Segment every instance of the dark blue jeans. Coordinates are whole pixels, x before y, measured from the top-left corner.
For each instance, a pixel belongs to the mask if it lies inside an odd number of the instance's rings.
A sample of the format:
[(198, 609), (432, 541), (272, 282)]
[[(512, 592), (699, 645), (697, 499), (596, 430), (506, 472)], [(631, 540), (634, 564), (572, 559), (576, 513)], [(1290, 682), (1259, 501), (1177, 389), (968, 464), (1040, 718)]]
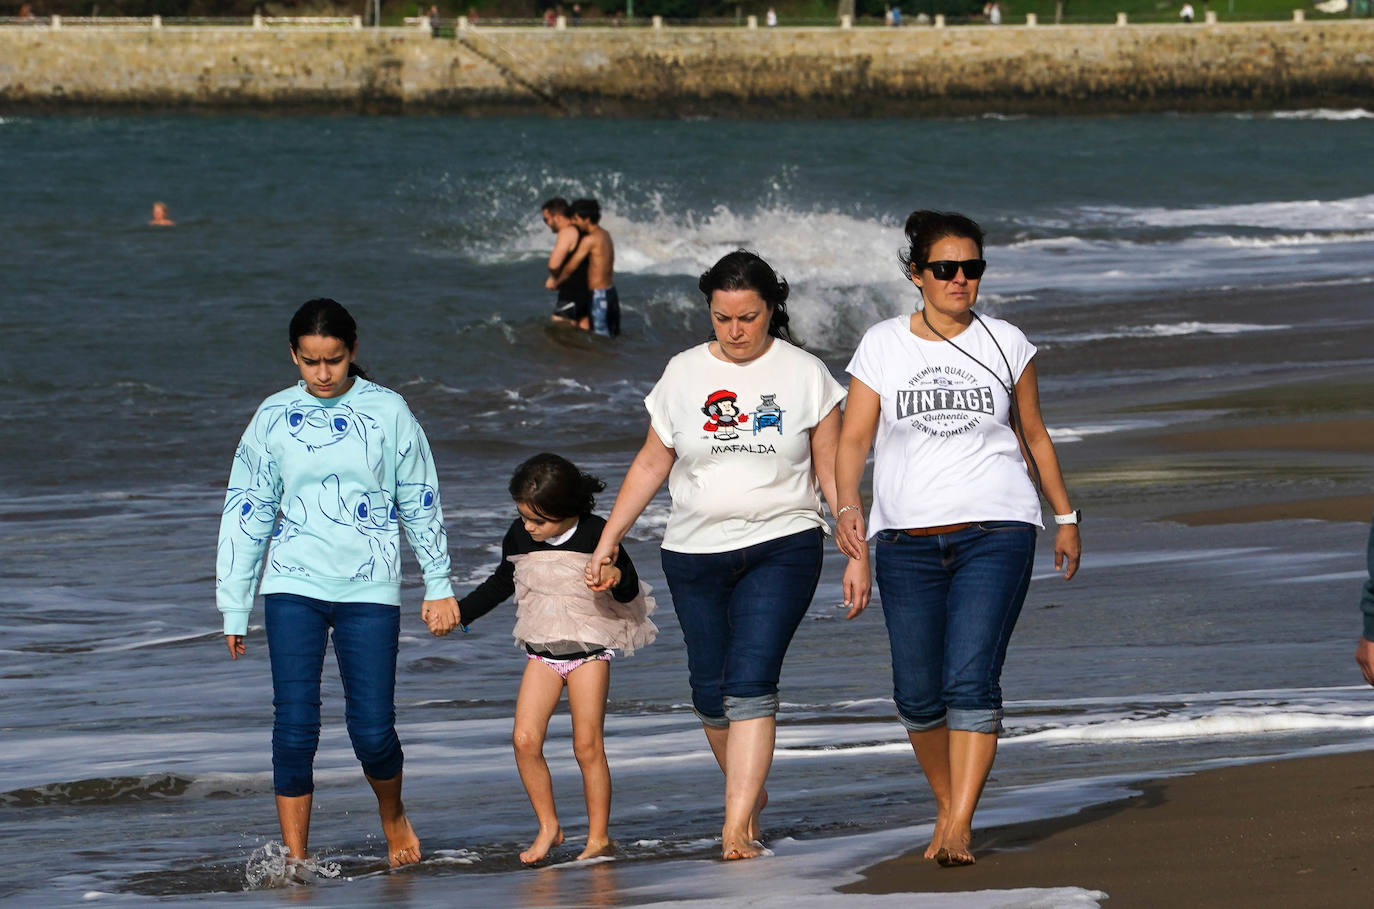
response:
[(823, 535), (819, 527), (737, 550), (718, 553), (684, 553), (662, 550), (662, 565), (688, 652), (689, 676), (695, 713), (706, 725), (722, 727), (736, 721), (774, 715), (777, 711), (777, 690), (782, 663), (791, 640), (814, 595), (821, 569)]
[(946, 725), (951, 729), (988, 733), (999, 732), (1002, 713), (1001, 673), (1008, 643), (1026, 596), (1031, 574), (1036, 534), (1033, 525), (1011, 521), (981, 522), (954, 533), (920, 537), (889, 529), (876, 534), (876, 573), (892, 654), (894, 699), (902, 724), (911, 731), (922, 731)]
[(396, 606), (367, 603), (334, 603), (292, 594), (265, 595), (265, 620), (273, 681), (275, 711), (272, 744), (275, 794), (283, 796), (303, 796), (314, 792), (312, 765), (319, 739), (322, 670), (327, 641), (332, 627), (335, 654), (344, 688), (346, 725), (356, 756), (369, 778), (388, 781), (401, 772), (404, 757), (395, 729), (394, 695), (399, 632), (400, 610)]

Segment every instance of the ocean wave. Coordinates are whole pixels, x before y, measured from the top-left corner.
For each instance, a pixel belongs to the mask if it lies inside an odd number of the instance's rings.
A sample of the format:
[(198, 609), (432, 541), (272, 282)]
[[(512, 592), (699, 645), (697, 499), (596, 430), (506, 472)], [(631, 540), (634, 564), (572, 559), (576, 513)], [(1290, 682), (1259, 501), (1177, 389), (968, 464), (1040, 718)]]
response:
[(16, 808), (61, 805), (70, 806), (116, 805), (178, 797), (186, 794), (196, 782), (195, 778), (167, 773), (157, 773), (140, 776), (107, 777), (52, 783), (0, 793), (0, 805)]
[(1292, 325), (1284, 324), (1235, 323), (1213, 323), (1193, 321), (1175, 323), (1158, 323), (1136, 326), (1121, 326), (1099, 331), (1064, 334), (1048, 334), (1037, 336), (1036, 340), (1048, 343), (1077, 343), (1126, 338), (1169, 338), (1193, 335), (1230, 335), (1261, 331), (1290, 330)]
[(1345, 109), (1318, 108), (1310, 109), (1256, 113), (1249, 112), (1235, 114), (1235, 119), (1262, 119), (1316, 121), (1348, 121), (1374, 118), (1374, 113), (1362, 108)]
[(1155, 741), (1188, 738), (1259, 736), (1268, 734), (1325, 731), (1374, 731), (1374, 716), (1337, 715), (1299, 712), (1277, 712), (1265, 707), (1248, 710), (1234, 709), (1207, 715), (1142, 719), (1129, 719), (1091, 724), (1050, 728), (1022, 734), (1010, 733), (1007, 740), (1022, 744), (1041, 743)]

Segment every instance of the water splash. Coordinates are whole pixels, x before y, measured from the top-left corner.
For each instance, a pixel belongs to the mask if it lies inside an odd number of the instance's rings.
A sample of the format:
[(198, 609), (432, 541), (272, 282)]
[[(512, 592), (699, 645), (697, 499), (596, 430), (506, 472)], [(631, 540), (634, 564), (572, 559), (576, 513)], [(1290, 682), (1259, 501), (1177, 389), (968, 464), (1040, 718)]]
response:
[(270, 842), (252, 851), (245, 865), (245, 890), (255, 890), (307, 885), (320, 878), (334, 879), (340, 876), (342, 869), (338, 863), (315, 858), (299, 860), (292, 858), (283, 843)]

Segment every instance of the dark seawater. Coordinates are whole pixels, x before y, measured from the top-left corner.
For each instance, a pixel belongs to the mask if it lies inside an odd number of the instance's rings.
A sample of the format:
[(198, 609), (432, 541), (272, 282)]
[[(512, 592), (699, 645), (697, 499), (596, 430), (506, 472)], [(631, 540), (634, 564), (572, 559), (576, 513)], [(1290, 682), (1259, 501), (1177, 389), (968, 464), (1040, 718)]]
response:
[[(1090, 511), (1083, 573), (1069, 586), (1054, 578), (1047, 538), (1004, 677), (1010, 719), (981, 821), (1065, 809), (1137, 777), (1256, 756), (1371, 743), (1370, 697), (1351, 666), (1365, 525), (1311, 520), (1187, 528), (1159, 516), (1253, 501), (1369, 493), (1374, 470), (1332, 455), (1246, 461), (1198, 456), (1163, 474), (1137, 454), (1145, 434), (1225, 422), (1199, 399), (1319, 388), (1275, 419), (1370, 415), (1374, 285), (1374, 115), (1313, 110), (1293, 114), (776, 123), (221, 117), (0, 118), (0, 632), (0, 898), (26, 904), (202, 898), (271, 884), (270, 687), (258, 612), (245, 661), (227, 660), (212, 597), (215, 533), (234, 444), (258, 401), (293, 381), (285, 324), (298, 303), (321, 294), (344, 301), (361, 323), (360, 362), (411, 403), (435, 447), (459, 590), (490, 572), (513, 509), (503, 490), (512, 466), (540, 449), (560, 452), (609, 481), (603, 513), (647, 426), (641, 400), (671, 354), (707, 336), (695, 275), (737, 245), (757, 249), (793, 282), (794, 327), (838, 375), (865, 327), (914, 304), (896, 262), (904, 216), (915, 206), (965, 210), (989, 230), (984, 309), (1020, 323), (1038, 346), (1044, 409), (1080, 504)], [(505, 609), (447, 640), (430, 639), (418, 618), (419, 588), (408, 586), (397, 713), (407, 754), (407, 802), (431, 860), (403, 874), (379, 875), (384, 848), (342, 725), (342, 698), (329, 669), (312, 841), (326, 867), (317, 887), (330, 904), (437, 903), (463, 892), (477, 905), (613, 905), (755, 897), (764, 905), (817, 905), (855, 866), (914, 844), (934, 810), (890, 706), (886, 642), (878, 606), (853, 624), (842, 621), (836, 554), (788, 659), (767, 826), (777, 859), (724, 869), (715, 863), (722, 783), (689, 710), (684, 656), (656, 556), (668, 502), (660, 496), (627, 544), (660, 598), (660, 642), (615, 666), (607, 726), (621, 862), (532, 873), (516, 866), (534, 825), (509, 752), (510, 721), (521, 664)], [(599, 197), (615, 243), (626, 334), (614, 343), (550, 327), (541, 266), (551, 239), (536, 210), (551, 195)], [(557, 716), (547, 748), (570, 848), (586, 830), (566, 714)], [(176, 228), (146, 228), (152, 201), (167, 201)], [(232, 899), (274, 905), (285, 891), (267, 888)], [(1096, 905), (1081, 891), (1055, 905)]]

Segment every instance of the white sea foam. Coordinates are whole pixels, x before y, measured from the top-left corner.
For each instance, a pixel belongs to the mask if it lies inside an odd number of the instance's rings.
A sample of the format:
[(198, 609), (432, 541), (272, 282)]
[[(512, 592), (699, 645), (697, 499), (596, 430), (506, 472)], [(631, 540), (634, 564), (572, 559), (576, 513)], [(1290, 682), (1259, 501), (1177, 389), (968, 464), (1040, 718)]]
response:
[(1050, 437), (1057, 443), (1077, 442), (1087, 437), (1114, 433), (1137, 429), (1151, 428), (1166, 425), (1163, 421), (1151, 420), (1123, 420), (1109, 423), (1056, 427), (1047, 427)]
[(1260, 113), (1242, 113), (1234, 115), (1238, 119), (1312, 120), (1329, 121), (1350, 121), (1374, 118), (1374, 113), (1363, 108), (1343, 109), (1318, 108), (1312, 109), (1285, 111), (1275, 111)]
[(1193, 335), (1229, 335), (1253, 332), (1272, 331), (1292, 329), (1289, 324), (1233, 323), (1216, 323), (1193, 321), (1175, 323), (1155, 323), (1147, 325), (1122, 325), (1093, 331), (1070, 333), (1052, 333), (1039, 336), (1035, 340), (1051, 344), (1056, 343), (1081, 343), (1111, 339), (1128, 338), (1172, 338)]

